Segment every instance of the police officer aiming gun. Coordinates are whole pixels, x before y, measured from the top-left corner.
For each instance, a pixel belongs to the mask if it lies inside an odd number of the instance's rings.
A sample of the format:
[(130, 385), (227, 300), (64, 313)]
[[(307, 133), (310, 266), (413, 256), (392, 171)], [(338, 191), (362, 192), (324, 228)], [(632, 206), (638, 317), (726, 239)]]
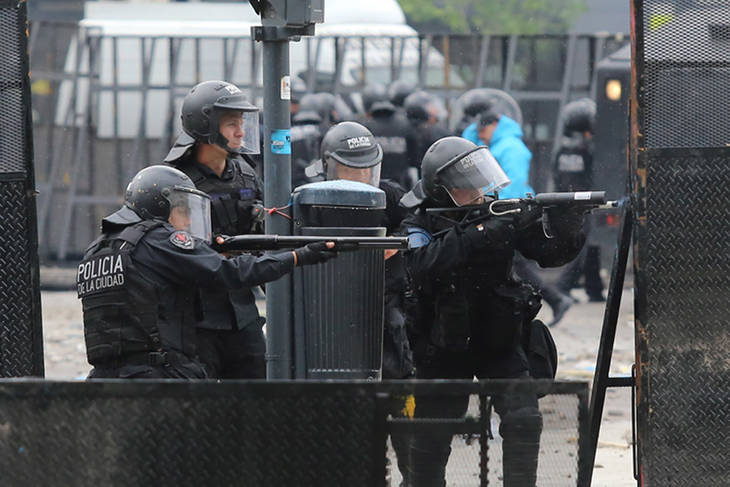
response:
[(249, 255), (227, 258), (211, 249), (210, 198), (197, 189), (185, 174), (173, 168), (162, 166), (152, 166), (141, 170), (127, 186), (123, 208), (102, 219), (102, 235), (87, 248), (77, 274), (78, 296), (82, 301), (87, 357), (93, 367), (88, 379), (109, 378), (206, 378), (206, 372), (196, 357), (196, 321), (201, 315), (198, 287), (225, 289), (245, 288), (275, 280), (291, 271), (295, 265), (317, 264), (334, 257), (333, 242), (319, 242), (291, 251), (257, 257)]
[[(413, 331), (412, 343), (418, 378), (468, 379), (549, 377), (555, 374), (555, 350), (546, 327), (534, 319), (540, 306), (540, 296), (531, 285), (513, 279), (512, 260), (516, 250), (546, 266), (561, 266), (577, 254), (584, 242), (582, 231), (582, 211), (569, 210), (550, 213), (554, 239), (545, 235), (539, 219), (522, 222), (520, 213), (491, 216), (464, 226), (460, 208), (469, 205), (483, 205), (468, 211), (475, 217), (486, 208), (486, 203), (496, 198), (495, 193), (510, 182), (487, 148), (458, 137), (446, 137), (435, 142), (427, 151), (421, 164), (422, 179), (400, 202), (414, 211), (402, 223), (409, 236), (410, 248), (403, 257), (414, 298), (406, 309)], [(535, 486), (542, 420), (536, 393), (509, 393), (492, 398), (496, 412), (501, 416), (500, 433), (503, 439), (504, 486)], [(413, 486), (443, 486), (452, 437), (448, 432), (416, 432), (413, 439), (408, 478)], [(468, 396), (451, 399), (417, 396), (415, 417), (461, 417), (467, 412)], [(453, 208), (453, 214), (428, 213), (432, 207)]]

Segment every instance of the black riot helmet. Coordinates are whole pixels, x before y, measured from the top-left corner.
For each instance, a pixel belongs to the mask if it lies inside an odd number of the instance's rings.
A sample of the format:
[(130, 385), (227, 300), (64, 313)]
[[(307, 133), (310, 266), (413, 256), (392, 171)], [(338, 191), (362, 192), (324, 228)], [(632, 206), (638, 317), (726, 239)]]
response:
[[(232, 84), (224, 81), (205, 81), (193, 87), (183, 101), (181, 115), (183, 132), (198, 142), (217, 145), (232, 153), (259, 153), (259, 135), (258, 108), (248, 102), (246, 98), (239, 88)], [(240, 144), (232, 145), (230, 141), (220, 133), (220, 122), (224, 116), (229, 117), (233, 116), (240, 117), (239, 121), (244, 133), (243, 139)]]
[(101, 228), (105, 229), (110, 226), (125, 226), (145, 220), (162, 220), (170, 223), (178, 230), (185, 230), (195, 238), (211, 243), (210, 197), (204, 192), (197, 190), (191, 179), (183, 172), (169, 166), (153, 165), (139, 171), (129, 183), (125, 192), (124, 205), (119, 210), (103, 219)]
[(416, 91), (417, 87), (415, 83), (410, 82), (403, 80), (397, 80), (390, 84), (388, 91), (388, 96), (391, 103), (396, 107), (402, 107), (407, 96)]
[(576, 132), (581, 133), (588, 132), (592, 133), (595, 121), (596, 111), (596, 105), (594, 101), (588, 98), (583, 98), (578, 100), (571, 102), (564, 106), (561, 114), (561, 118), (563, 127), (563, 135), (569, 136)]
[(319, 124), (323, 122), (322, 107), (321, 99), (317, 94), (311, 93), (307, 93), (302, 96), (299, 102), (299, 110), (292, 120), (298, 124), (309, 123), (315, 123)]
[(351, 116), (352, 114), (350, 109), (344, 101), (340, 97), (327, 92), (321, 92), (316, 94), (319, 98), (321, 110), (320, 114), (325, 122), (333, 125)]
[(376, 187), (379, 185), (380, 172), (383, 150), (369, 130), (360, 123), (345, 121), (331, 127), (325, 135), (320, 146), (321, 150), (322, 171), (326, 174), (327, 180), (346, 179), (366, 183)]
[(422, 123), (428, 121), (430, 117), (428, 107), (432, 100), (432, 96), (425, 92), (426, 91), (419, 90), (407, 96), (404, 101), (403, 105), (407, 118), (414, 123)]
[(492, 102), (491, 97), (483, 90), (477, 89), (473, 89), (466, 92), (462, 97), (462, 105), (464, 114), (470, 117), (475, 117), (481, 113), (489, 111), (492, 107)]
[(422, 181), (419, 183), (425, 196), (435, 203), (444, 206), (464, 206), (475, 202), (486, 194), (495, 192), (511, 183), (486, 146), (479, 146), (464, 138), (452, 136), (440, 139), (432, 144), (426, 152), (421, 165)]
[(370, 113), (373, 105), (377, 102), (388, 101), (388, 95), (386, 85), (379, 83), (372, 83), (365, 86), (361, 94), (363, 107), (365, 113)]
[(343, 118), (349, 116), (350, 112), (349, 108), (341, 99), (330, 93), (321, 92), (319, 93), (310, 93), (303, 96), (300, 101), (300, 112), (314, 112), (318, 114), (324, 125), (328, 127), (338, 122)]
[(493, 112), (500, 115), (505, 115), (521, 125), (523, 119), (521, 110), (519, 105), (514, 98), (507, 93), (501, 90), (490, 88), (480, 88), (470, 90), (465, 93), (457, 100), (456, 104), (457, 110), (462, 112), (467, 117), (473, 118), (485, 112)]
[(414, 124), (419, 124), (427, 121), (432, 117), (439, 121), (447, 117), (447, 112), (446, 108), (441, 100), (435, 96), (422, 90), (419, 90), (409, 95), (405, 100), (403, 106), (405, 110), (407, 118)]

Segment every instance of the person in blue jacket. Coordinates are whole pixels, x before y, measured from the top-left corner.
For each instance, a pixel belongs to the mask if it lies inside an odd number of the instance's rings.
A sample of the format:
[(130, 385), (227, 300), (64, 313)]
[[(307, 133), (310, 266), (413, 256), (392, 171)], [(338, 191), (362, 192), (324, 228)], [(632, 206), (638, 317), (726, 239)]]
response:
[(533, 155), (522, 140), (523, 132), (519, 124), (514, 120), (504, 115), (490, 111), (486, 111), (480, 115), (479, 119), (464, 130), (462, 137), (478, 145), (486, 145), (512, 183), (500, 191), (500, 199), (519, 198), (524, 198), (527, 192), (535, 193), (529, 183), (530, 162)]
[[(499, 191), (499, 199), (525, 198), (528, 192), (534, 194), (534, 190), (529, 183), (530, 162), (533, 155), (522, 140), (523, 132), (519, 124), (514, 120), (506, 116), (487, 109), (479, 116), (478, 120), (467, 127), (461, 136), (479, 145), (486, 145), (511, 182), (508, 186)], [(551, 308), (553, 313), (553, 320), (547, 325), (554, 326), (561, 320), (572, 304), (572, 299), (564, 294), (556, 287), (543, 282), (534, 263), (526, 259), (521, 254), (516, 253), (513, 267), (516, 274), (522, 279), (530, 282), (541, 290), (544, 298)]]

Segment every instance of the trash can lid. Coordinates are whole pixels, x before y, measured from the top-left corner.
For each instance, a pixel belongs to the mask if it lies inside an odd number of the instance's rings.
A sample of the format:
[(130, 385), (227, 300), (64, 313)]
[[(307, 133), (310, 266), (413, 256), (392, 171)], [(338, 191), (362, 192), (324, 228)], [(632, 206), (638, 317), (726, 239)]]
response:
[(310, 183), (297, 187), (293, 193), (298, 205), (339, 206), (351, 206), (384, 209), (386, 205), (386, 197), (384, 191), (368, 184), (345, 180), (335, 180)]

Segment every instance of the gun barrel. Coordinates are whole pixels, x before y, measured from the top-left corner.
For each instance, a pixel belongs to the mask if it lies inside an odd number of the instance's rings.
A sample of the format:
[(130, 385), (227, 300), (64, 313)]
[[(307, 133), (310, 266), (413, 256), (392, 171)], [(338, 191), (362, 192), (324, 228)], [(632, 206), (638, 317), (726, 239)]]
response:
[(408, 249), (408, 237), (371, 237), (367, 236), (359, 237), (325, 236), (291, 236), (269, 235), (239, 235), (237, 236), (225, 237), (224, 243), (216, 246), (222, 251), (243, 250), (275, 250), (299, 248), (310, 243), (330, 241), (335, 243), (335, 250), (380, 249)]
[(587, 205), (589, 206), (606, 204), (606, 200), (605, 191), (582, 191), (580, 192), (561, 192), (543, 193), (537, 194), (534, 198), (536, 203), (542, 206), (562, 206)]

